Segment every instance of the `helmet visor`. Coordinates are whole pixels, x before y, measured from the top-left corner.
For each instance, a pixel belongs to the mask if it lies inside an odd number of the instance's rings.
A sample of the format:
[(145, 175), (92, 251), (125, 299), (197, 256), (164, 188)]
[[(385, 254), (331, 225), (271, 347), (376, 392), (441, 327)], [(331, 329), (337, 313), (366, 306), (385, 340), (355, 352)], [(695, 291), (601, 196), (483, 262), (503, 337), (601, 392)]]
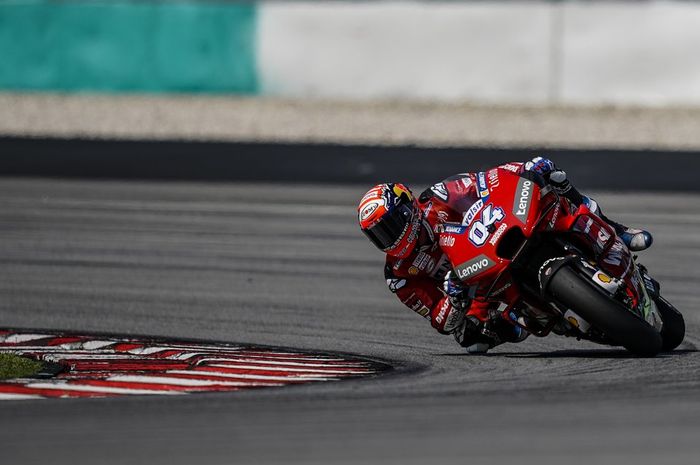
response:
[(366, 236), (381, 250), (386, 250), (397, 244), (406, 232), (413, 216), (413, 212), (410, 204), (401, 204), (383, 216), (381, 220), (376, 224), (367, 229), (362, 229)]

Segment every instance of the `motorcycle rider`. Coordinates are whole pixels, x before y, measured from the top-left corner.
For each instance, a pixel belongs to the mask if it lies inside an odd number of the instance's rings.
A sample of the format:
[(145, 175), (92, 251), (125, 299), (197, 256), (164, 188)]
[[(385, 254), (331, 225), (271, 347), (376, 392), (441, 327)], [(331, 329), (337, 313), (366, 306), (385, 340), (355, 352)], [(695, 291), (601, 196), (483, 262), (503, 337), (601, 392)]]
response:
[[(438, 243), (437, 234), (446, 222), (462, 222), (462, 216), (479, 197), (482, 190), (487, 189), (484, 173), (463, 173), (448, 178), (426, 189), (417, 199), (405, 185), (398, 183), (385, 183), (376, 185), (363, 196), (358, 207), (358, 219), (363, 233), (381, 250), (386, 253), (385, 276), (389, 289), (407, 306), (430, 321), (432, 326), (441, 334), (452, 334), (457, 342), (471, 353), (482, 353), (504, 342), (521, 342), (529, 335), (526, 331), (505, 321), (496, 310), (497, 304), (472, 300), (458, 278), (451, 271), (451, 265), (442, 247), (450, 245)], [(568, 180), (565, 172), (556, 168), (552, 161), (541, 156), (524, 163), (512, 162), (497, 167), (519, 173), (530, 171), (538, 173), (561, 195), (565, 196), (576, 205), (584, 204), (614, 228), (619, 236), (632, 251), (648, 249), (653, 239), (647, 231), (629, 228), (605, 217), (594, 200), (579, 193)]]

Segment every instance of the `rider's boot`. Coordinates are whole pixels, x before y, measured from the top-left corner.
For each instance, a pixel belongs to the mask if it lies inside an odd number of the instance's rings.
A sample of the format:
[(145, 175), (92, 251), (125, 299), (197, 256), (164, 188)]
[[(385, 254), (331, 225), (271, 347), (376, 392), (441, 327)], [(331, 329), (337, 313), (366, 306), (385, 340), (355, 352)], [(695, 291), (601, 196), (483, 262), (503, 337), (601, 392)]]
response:
[(630, 228), (620, 223), (611, 220), (603, 214), (600, 208), (595, 200), (579, 193), (575, 187), (570, 182), (567, 177), (565, 172), (561, 170), (556, 170), (551, 172), (550, 177), (550, 183), (557, 193), (566, 197), (576, 205), (584, 204), (595, 214), (612, 226), (615, 230), (617, 234), (631, 251), (641, 251), (650, 247), (653, 242), (653, 236), (646, 230)]
[(454, 332), (453, 335), (458, 343), (466, 349), (467, 353), (474, 354), (484, 354), (490, 349), (506, 342), (516, 343), (524, 341), (529, 335), (529, 332), (518, 326), (512, 325), (501, 318), (496, 318), (483, 322), (472, 316), (468, 316), (465, 320), (463, 326)]

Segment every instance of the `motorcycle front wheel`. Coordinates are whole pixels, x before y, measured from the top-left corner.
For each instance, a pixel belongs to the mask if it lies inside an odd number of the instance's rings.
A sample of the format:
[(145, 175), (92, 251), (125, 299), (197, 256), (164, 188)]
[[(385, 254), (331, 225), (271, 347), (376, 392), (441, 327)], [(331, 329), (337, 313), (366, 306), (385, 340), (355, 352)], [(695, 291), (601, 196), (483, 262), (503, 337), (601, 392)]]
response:
[(659, 353), (663, 347), (663, 340), (659, 332), (645, 321), (635, 315), (622, 304), (614, 300), (587, 277), (580, 274), (568, 266), (562, 266), (549, 281), (548, 291), (554, 300), (575, 312), (599, 330), (603, 332), (609, 339), (622, 346), (635, 355), (651, 357)]
[(662, 350), (665, 352), (670, 352), (680, 345), (684, 338), (685, 332), (685, 325), (683, 316), (677, 309), (662, 297), (659, 296), (654, 299), (662, 319), (663, 325), (661, 332), (663, 343)]

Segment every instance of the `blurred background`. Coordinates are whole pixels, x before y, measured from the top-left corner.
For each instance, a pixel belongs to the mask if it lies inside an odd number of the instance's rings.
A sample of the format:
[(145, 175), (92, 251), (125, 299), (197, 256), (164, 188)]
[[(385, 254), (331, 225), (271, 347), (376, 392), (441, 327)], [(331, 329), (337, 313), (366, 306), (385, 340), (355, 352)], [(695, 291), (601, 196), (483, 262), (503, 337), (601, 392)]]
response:
[[(689, 1), (257, 1), (1, 0), (0, 5), (0, 132), (6, 152), (33, 149), (36, 166), (3, 156), (0, 173), (28, 173), (41, 168), (37, 138), (243, 142), (346, 145), (534, 149), (609, 149), (695, 151), (700, 147), (700, 54), (700, 3)], [(339, 176), (364, 183), (384, 171), (365, 160), (345, 163)], [(261, 148), (229, 147), (242, 157)], [(32, 137), (33, 145), (22, 144), (14, 138)], [(266, 178), (249, 165), (252, 178)], [(203, 157), (207, 149), (191, 148)]]

